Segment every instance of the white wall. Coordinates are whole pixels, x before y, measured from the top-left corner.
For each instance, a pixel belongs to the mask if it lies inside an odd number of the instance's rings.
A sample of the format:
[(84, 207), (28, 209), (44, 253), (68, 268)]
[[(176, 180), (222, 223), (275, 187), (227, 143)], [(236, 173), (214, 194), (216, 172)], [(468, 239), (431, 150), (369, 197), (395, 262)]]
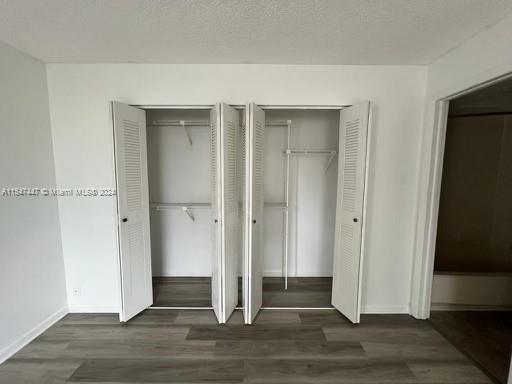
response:
[[(212, 104), (221, 100), (235, 105), (251, 101), (261, 104), (339, 104), (346, 105), (362, 100), (374, 101), (374, 129), (368, 205), (368, 246), (364, 270), (363, 309), (367, 311), (401, 312), (408, 311), (415, 216), (419, 140), (423, 115), (426, 75), (425, 67), (404, 66), (327, 66), (234, 65), (49, 64), (47, 68), (58, 186), (114, 187), (112, 126), (109, 101), (114, 100), (132, 104)], [(117, 310), (119, 306), (119, 290), (117, 258), (115, 202), (112, 198), (94, 199), (61, 198), (60, 207), (63, 246), (70, 305), (73, 310)], [(71, 295), (74, 288), (80, 288), (81, 296)]]
[[(0, 362), (66, 312), (66, 296), (57, 199), (49, 197), (9, 197), (0, 195), (0, 308)], [(45, 64), (0, 43), (0, 126), (1, 130), (0, 149), (0, 189), (16, 187), (55, 187), (55, 174), (51, 136)]]
[(449, 97), (470, 88), (512, 72), (512, 51), (509, 44), (512, 39), (512, 17), (508, 17), (497, 24), (468, 40), (445, 55), (429, 66), (428, 71), (427, 91), (421, 146), (421, 159), (418, 171), (417, 222), (415, 240), (415, 251), (411, 295), (411, 313), (418, 318), (425, 318), (429, 316), (430, 298), (430, 292), (432, 280), (433, 256), (437, 210), (436, 204), (431, 204), (436, 198), (435, 190), (431, 188), (432, 181), (439, 179), (440, 174), (434, 170), (439, 170), (441, 164), (435, 161), (441, 157), (436, 155), (436, 151), (440, 148), (435, 124), (436, 114), (436, 100)]

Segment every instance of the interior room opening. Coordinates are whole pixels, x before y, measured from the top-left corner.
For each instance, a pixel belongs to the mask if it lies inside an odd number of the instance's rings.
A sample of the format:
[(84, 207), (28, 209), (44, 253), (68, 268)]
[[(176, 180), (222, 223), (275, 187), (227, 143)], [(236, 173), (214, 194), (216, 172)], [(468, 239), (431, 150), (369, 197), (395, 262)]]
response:
[(447, 120), (434, 265), (431, 302), (431, 322), (458, 347), (466, 352), (499, 382), (506, 382), (510, 359), (510, 346), (512, 342), (512, 119), (512, 80), (508, 79), (454, 99), (450, 101)]

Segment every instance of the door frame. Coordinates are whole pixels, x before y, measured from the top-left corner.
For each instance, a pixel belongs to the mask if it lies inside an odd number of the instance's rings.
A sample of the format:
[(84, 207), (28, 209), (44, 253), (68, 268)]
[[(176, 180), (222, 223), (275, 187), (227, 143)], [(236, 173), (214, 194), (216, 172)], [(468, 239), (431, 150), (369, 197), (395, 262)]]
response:
[[(435, 97), (431, 105), (427, 103), (425, 109), (426, 114), (432, 111), (433, 121), (430, 125), (427, 119), (424, 123), (424, 127), (433, 127), (430, 135), (426, 133), (421, 142), (421, 158), (419, 166), (418, 191), (418, 200), (416, 210), (416, 230), (414, 244), (414, 253), (411, 286), (410, 314), (419, 319), (428, 319), (430, 315), (432, 286), (433, 281), (435, 252), (442, 176), (445, 144), (449, 105), (451, 100), (497, 83), (512, 77), (512, 72), (497, 77), (471, 85), (443, 96)], [(426, 161), (425, 169), (421, 168)], [(422, 202), (422, 191), (425, 194)], [(426, 186), (422, 189), (422, 185)]]

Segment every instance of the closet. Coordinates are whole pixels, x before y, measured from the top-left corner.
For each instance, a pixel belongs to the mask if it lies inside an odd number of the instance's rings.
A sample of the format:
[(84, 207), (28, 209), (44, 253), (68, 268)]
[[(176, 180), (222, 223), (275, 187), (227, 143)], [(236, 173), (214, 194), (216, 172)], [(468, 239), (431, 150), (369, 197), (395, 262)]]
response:
[(266, 307), (323, 308), (333, 306), (354, 322), (359, 322), (361, 294), (361, 270), (364, 241), (369, 106), (367, 102), (344, 108), (264, 107), (251, 103), (237, 109), (222, 103), (202, 108), (141, 108), (113, 102), (113, 114), (121, 294), (120, 321), (126, 321), (148, 307), (213, 308), (219, 323), (225, 323), (238, 305), (242, 307), (246, 325), (256, 321), (259, 308)]
[(240, 216), (237, 161), (240, 125), (240, 112), (222, 102), (211, 108), (196, 109), (184, 108), (152, 108), (147, 110), (113, 102), (116, 175), (118, 191), (119, 234), (122, 294), (121, 320), (125, 321), (154, 303), (156, 307), (212, 307), (220, 323), (225, 323), (238, 303), (238, 276), (241, 263), (239, 249)]
[[(254, 321), (259, 308), (322, 308), (334, 306), (354, 322), (359, 322), (361, 290), (361, 276), (366, 175), (369, 103), (362, 103), (345, 109), (293, 108), (289, 109), (267, 108), (263, 109), (251, 103), (246, 109), (249, 121), (246, 142), (246, 153), (254, 153), (246, 159), (247, 176), (245, 195), (246, 225), (253, 229), (244, 231), (246, 236), (244, 257), (247, 281), (244, 285), (244, 299), (252, 305), (244, 305), (246, 324)], [(257, 225), (260, 219), (263, 225)]]

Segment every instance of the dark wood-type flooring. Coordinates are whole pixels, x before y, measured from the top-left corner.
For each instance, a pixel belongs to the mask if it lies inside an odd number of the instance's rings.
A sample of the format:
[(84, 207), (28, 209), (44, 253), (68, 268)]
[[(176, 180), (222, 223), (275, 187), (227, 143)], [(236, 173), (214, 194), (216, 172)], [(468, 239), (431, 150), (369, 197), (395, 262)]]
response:
[[(304, 308), (331, 307), (331, 296), (332, 278), (302, 277), (288, 279), (288, 289), (284, 290), (284, 279), (277, 277), (264, 277), (263, 282), (263, 307), (295, 307)], [(211, 307), (211, 278), (207, 277), (153, 277), (153, 306), (158, 307)], [(239, 278), (239, 307), (241, 304), (242, 282)]]
[(507, 383), (508, 374), (512, 349), (512, 311), (432, 311), (430, 320), (434, 326), (438, 330), (458, 348), (474, 360), (498, 382), (505, 384)]
[(43, 383), (277, 383), (285, 384), (306, 383), (386, 383), (390, 384), (437, 383), (481, 384), (492, 382), (477, 366), (454, 347), (426, 321), (418, 321), (406, 315), (364, 315), (360, 325), (353, 326), (335, 310), (262, 310), (253, 326), (242, 325), (241, 311), (236, 311), (227, 325), (217, 326), (212, 310), (147, 310), (127, 323), (121, 325), (116, 314), (69, 314), (0, 366), (0, 384)]

